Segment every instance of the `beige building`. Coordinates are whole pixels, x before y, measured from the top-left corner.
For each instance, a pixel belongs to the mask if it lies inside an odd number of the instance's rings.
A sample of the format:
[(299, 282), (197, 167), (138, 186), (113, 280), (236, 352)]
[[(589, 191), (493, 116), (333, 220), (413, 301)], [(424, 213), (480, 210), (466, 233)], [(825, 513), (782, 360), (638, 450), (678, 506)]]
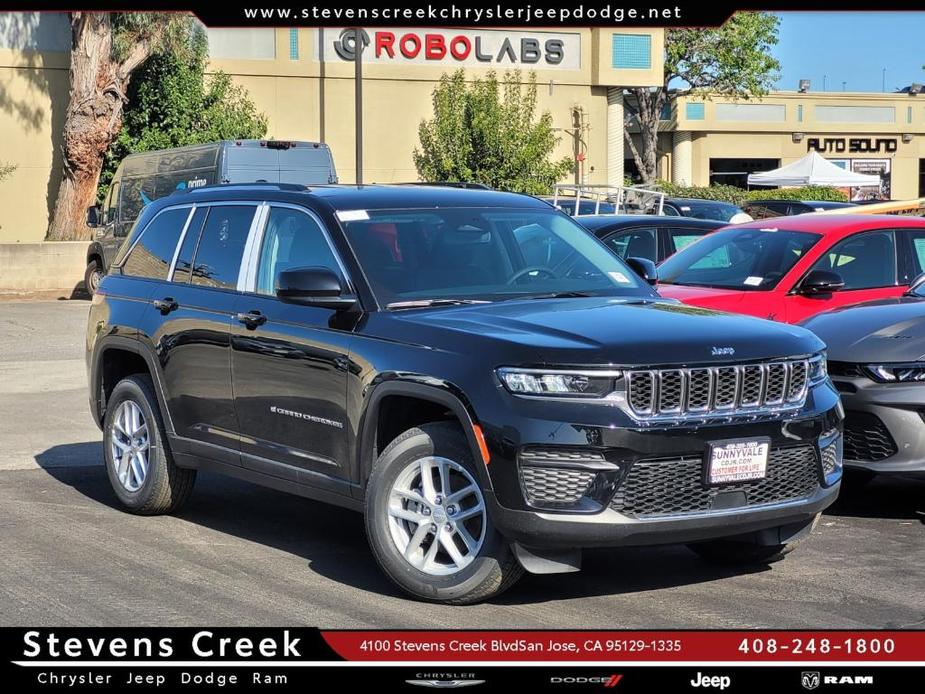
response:
[[(431, 95), (442, 74), (462, 67), (473, 80), (492, 68), (500, 73), (514, 69), (537, 74), (539, 109), (550, 111), (561, 136), (558, 155), (573, 155), (580, 161), (575, 176), (587, 183), (622, 182), (624, 161), (622, 87), (656, 85), (662, 75), (663, 30), (603, 29), (534, 30), (428, 29), (368, 29), (363, 71), (364, 182), (393, 182), (417, 180), (412, 158), (419, 122), (431, 114)], [(59, 135), (67, 99), (69, 28), (63, 14), (0, 14), (0, 161), (17, 165), (15, 173), (0, 184), (0, 244), (42, 240), (60, 175)], [(269, 136), (278, 139), (323, 140), (330, 145), (341, 182), (355, 181), (354, 63), (350, 60), (352, 42), (342, 40), (341, 29), (209, 29), (210, 62), (246, 88), (259, 109), (269, 117)]]
[[(431, 114), (431, 94), (442, 74), (461, 68), (474, 79), (491, 69), (537, 74), (539, 108), (550, 112), (561, 137), (557, 154), (574, 156), (578, 167), (569, 181), (617, 184), (635, 170), (624, 142), (622, 88), (655, 85), (661, 81), (664, 38), (662, 30), (602, 29), (368, 29), (363, 68), (364, 182), (413, 181), (418, 177), (411, 160), (420, 121)], [(845, 167), (883, 174), (882, 191), (851, 191), (856, 197), (887, 193), (898, 199), (921, 195), (925, 156), (925, 95), (775, 92), (758, 102), (680, 97), (667, 110), (660, 130), (660, 177), (693, 184), (730, 183), (744, 185), (745, 174), (790, 163), (814, 149)], [(14, 174), (0, 184), (0, 243), (34, 242), (43, 239), (60, 174), (60, 134), (67, 102), (69, 29), (65, 15), (49, 13), (0, 13), (0, 161), (17, 165)], [(269, 119), (269, 136), (279, 139), (324, 140), (331, 146), (341, 182), (355, 181), (354, 86), (352, 43), (337, 29), (213, 29), (208, 32), (212, 65), (234, 76)]]

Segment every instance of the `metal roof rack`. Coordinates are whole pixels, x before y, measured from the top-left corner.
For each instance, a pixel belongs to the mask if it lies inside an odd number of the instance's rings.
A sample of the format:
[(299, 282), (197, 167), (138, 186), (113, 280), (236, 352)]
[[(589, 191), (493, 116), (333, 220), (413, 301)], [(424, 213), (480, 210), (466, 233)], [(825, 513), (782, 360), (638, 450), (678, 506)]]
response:
[(591, 215), (603, 214), (599, 211), (602, 202), (614, 205), (614, 214), (663, 214), (665, 193), (658, 190), (636, 186), (618, 186), (602, 184), (593, 185), (579, 184), (556, 184), (553, 188), (553, 204), (561, 209), (573, 205), (573, 216), (582, 216), (580, 209), (582, 200), (594, 201), (594, 211)]

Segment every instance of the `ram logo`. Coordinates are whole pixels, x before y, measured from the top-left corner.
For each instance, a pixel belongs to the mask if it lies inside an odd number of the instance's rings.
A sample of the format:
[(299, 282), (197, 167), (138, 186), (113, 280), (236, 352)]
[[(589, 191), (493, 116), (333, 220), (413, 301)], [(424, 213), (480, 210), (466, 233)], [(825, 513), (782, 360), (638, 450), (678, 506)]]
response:
[(819, 687), (820, 683), (820, 673), (817, 671), (805, 671), (801, 673), (801, 683), (804, 689), (813, 690)]

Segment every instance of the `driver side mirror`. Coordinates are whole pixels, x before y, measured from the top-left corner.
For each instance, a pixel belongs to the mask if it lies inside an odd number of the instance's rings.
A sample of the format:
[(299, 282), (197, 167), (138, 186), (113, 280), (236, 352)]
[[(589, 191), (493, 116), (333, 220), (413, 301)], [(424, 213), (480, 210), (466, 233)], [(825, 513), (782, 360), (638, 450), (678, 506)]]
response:
[(843, 289), (845, 283), (841, 275), (835, 272), (824, 270), (812, 270), (805, 278), (799, 286), (797, 293), (809, 296), (815, 296), (829, 294)]
[(658, 281), (658, 273), (655, 263), (649, 259), (637, 257), (631, 257), (624, 260), (627, 264), (638, 276), (651, 285), (655, 285)]
[(284, 302), (342, 311), (352, 308), (357, 302), (355, 297), (344, 295), (344, 290), (339, 277), (330, 269), (322, 267), (303, 267), (283, 271), (279, 274), (276, 285), (276, 296)]
[(920, 298), (925, 297), (925, 271), (913, 279), (908, 288), (904, 293), (904, 296), (911, 297), (916, 297)]
[(86, 221), (87, 228), (98, 228), (101, 224), (101, 209), (99, 205), (94, 205), (87, 208)]

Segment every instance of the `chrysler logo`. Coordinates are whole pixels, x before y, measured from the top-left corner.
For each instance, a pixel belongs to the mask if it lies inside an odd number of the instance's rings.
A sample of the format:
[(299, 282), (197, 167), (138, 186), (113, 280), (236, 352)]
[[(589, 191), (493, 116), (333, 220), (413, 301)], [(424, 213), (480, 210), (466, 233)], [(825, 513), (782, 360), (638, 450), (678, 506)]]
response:
[(735, 354), (735, 349), (731, 347), (720, 347), (714, 346), (711, 350), (711, 355), (716, 356), (731, 356)]

